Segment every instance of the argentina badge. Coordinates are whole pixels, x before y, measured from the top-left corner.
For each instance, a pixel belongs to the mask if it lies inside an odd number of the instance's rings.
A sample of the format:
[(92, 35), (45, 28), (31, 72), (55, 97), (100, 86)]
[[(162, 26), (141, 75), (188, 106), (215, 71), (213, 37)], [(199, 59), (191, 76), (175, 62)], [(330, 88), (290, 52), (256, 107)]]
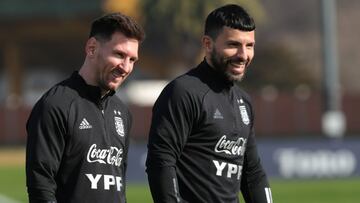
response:
[(119, 116), (121, 116), (121, 112), (119, 111), (114, 110), (114, 114), (115, 114), (114, 118), (116, 131), (117, 132), (119, 136), (123, 137), (124, 135), (124, 127), (122, 118)]
[(242, 120), (245, 125), (249, 125), (250, 121), (246, 108), (244, 104), (244, 103), (243, 99), (241, 99), (237, 100), (238, 104), (240, 104), (239, 107), (240, 113)]

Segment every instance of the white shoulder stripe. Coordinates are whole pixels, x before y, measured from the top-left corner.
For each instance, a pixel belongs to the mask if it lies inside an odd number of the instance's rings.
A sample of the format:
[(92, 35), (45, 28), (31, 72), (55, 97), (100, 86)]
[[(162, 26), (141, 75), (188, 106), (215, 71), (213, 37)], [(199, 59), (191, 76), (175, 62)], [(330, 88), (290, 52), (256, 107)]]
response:
[(266, 197), (267, 201), (267, 203), (273, 203), (272, 197), (271, 190), (270, 188), (265, 188)]

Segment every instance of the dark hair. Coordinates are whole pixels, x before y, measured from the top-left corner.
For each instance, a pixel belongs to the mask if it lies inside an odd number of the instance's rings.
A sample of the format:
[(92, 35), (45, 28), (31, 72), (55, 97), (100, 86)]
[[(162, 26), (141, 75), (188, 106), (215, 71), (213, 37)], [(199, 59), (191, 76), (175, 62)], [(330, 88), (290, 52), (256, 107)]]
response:
[(246, 10), (240, 6), (233, 4), (229, 4), (218, 8), (213, 11), (207, 16), (205, 24), (205, 32), (204, 34), (209, 36), (214, 39), (216, 38), (224, 26), (243, 31), (251, 31), (255, 30), (255, 23), (252, 17), (248, 14)]
[(136, 21), (129, 17), (120, 13), (110, 13), (112, 14), (108, 14), (96, 19), (92, 22), (91, 29), (89, 37), (94, 37), (98, 40), (102, 40), (106, 41), (111, 40), (112, 35), (116, 32), (120, 32), (126, 36), (126, 37), (131, 38), (137, 39), (140, 43), (141, 42), (145, 39), (145, 34), (143, 29)]

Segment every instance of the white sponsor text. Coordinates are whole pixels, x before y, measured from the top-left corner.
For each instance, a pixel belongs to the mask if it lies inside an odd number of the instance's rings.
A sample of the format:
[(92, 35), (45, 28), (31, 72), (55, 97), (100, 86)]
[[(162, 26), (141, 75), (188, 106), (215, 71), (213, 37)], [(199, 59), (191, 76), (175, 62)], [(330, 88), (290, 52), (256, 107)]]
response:
[(85, 174), (91, 183), (91, 189), (95, 189), (97, 190), (99, 186), (99, 181), (102, 177), (103, 181), (103, 189), (106, 190), (110, 190), (111, 185), (112, 186), (116, 186), (116, 190), (119, 191), (121, 191), (122, 183), (122, 178), (117, 176), (109, 175), (95, 174), (95, 176), (92, 174)]
[(122, 159), (123, 150), (116, 147), (110, 146), (109, 149), (97, 149), (97, 145), (95, 144), (93, 144), (89, 149), (87, 156), (87, 160), (90, 164), (91, 163), (97, 162), (103, 164), (108, 164), (112, 165), (119, 166), (121, 165)]
[(227, 140), (227, 136), (225, 135), (223, 135), (219, 140), (216, 145), (215, 148), (215, 152), (219, 153), (223, 152), (229, 155), (243, 156), (245, 152), (245, 149), (246, 139), (241, 137), (236, 140)]

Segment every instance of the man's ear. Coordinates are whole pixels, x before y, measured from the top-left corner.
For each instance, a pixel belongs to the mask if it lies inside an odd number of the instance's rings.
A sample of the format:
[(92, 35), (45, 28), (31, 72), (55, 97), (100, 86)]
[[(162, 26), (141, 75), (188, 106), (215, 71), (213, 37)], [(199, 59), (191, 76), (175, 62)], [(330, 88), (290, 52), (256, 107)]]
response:
[(213, 43), (214, 43), (211, 37), (206, 35), (205, 34), (202, 38), (202, 43), (204, 48), (206, 52), (211, 52), (213, 48)]
[(98, 41), (94, 38), (96, 37), (92, 37), (88, 39), (85, 47), (85, 51), (87, 56), (91, 58), (94, 57), (99, 45), (98, 46)]

